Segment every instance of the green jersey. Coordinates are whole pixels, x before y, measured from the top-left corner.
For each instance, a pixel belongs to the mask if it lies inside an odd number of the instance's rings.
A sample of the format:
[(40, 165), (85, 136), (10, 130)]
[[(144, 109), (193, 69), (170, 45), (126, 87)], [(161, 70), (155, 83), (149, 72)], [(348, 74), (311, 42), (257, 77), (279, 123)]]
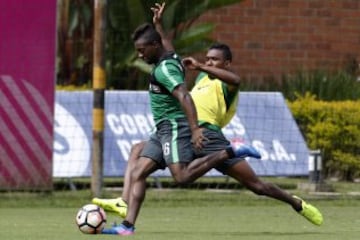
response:
[(178, 100), (172, 95), (172, 91), (179, 85), (184, 83), (184, 72), (185, 72), (180, 59), (175, 53), (169, 52), (162, 58), (159, 61), (154, 68), (151, 75), (150, 80), (150, 84), (149, 88), (151, 108), (155, 124), (156, 124), (165, 119), (174, 119), (178, 118), (185, 117), (185, 115), (182, 109)]

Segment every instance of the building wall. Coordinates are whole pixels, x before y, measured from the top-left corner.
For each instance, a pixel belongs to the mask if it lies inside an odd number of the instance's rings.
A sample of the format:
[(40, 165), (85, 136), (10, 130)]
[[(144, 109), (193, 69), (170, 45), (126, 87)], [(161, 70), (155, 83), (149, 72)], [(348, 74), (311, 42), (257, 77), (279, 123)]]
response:
[(260, 81), (269, 77), (277, 77), (297, 70), (326, 69), (334, 70), (345, 67), (351, 62), (360, 61), (360, 0), (245, 0), (236, 4), (211, 11), (200, 17), (199, 22), (216, 22), (216, 27), (212, 38), (230, 45), (234, 54), (234, 61), (233, 65), (238, 72), (248, 79)]

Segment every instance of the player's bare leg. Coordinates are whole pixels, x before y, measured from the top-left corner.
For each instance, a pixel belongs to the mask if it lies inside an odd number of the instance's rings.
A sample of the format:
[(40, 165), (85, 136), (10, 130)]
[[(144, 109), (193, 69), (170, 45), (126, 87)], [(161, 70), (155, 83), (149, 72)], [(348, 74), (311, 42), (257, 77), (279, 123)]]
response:
[(130, 235), (134, 234), (135, 229), (134, 225), (140, 211), (143, 202), (145, 198), (146, 190), (146, 178), (158, 168), (157, 164), (152, 160), (148, 158), (142, 157), (137, 160), (136, 165), (130, 175), (131, 188), (129, 191), (129, 198), (127, 214), (124, 221), (119, 225), (108, 229), (104, 229), (101, 233), (105, 234), (126, 235)]
[(131, 179), (131, 172), (133, 172), (135, 168), (137, 162), (139, 158), (141, 152), (146, 142), (144, 141), (138, 143), (133, 145), (131, 149), (130, 154), (125, 173), (123, 187), (122, 196), (121, 196), (123, 200), (127, 203), (129, 200), (130, 189)]
[(319, 210), (313, 206), (307, 203), (298, 197), (291, 195), (274, 184), (267, 182), (265, 182), (258, 178), (254, 171), (250, 166), (247, 161), (241, 161), (234, 165), (228, 169), (227, 174), (240, 182), (247, 188), (256, 194), (263, 195), (282, 201), (291, 205), (293, 209), (302, 215), (311, 222), (316, 225), (321, 225), (323, 221), (323, 218)]
[[(188, 164), (173, 164), (169, 165), (169, 168), (175, 181), (180, 184), (191, 183), (203, 175), (218, 164), (233, 156), (242, 157), (249, 156), (257, 158), (260, 158), (260, 154), (251, 146), (243, 144), (239, 146), (230, 146), (225, 150), (219, 151), (201, 158), (196, 159)], [(115, 212), (124, 219), (127, 214), (127, 204), (129, 200), (129, 195), (132, 182), (129, 176), (133, 173), (138, 162), (138, 158), (146, 142), (141, 142), (134, 145), (131, 150), (127, 168), (125, 174), (124, 185), (122, 197), (111, 199), (104, 199), (96, 198), (92, 199), (92, 202), (100, 206), (109, 212)]]
[(202, 176), (215, 166), (229, 158), (229, 153), (225, 150), (213, 153), (201, 158), (196, 159), (192, 161), (188, 164), (172, 164), (168, 166), (174, 179), (177, 183), (182, 184), (190, 183)]
[(131, 174), (131, 189), (130, 193), (129, 198), (128, 212), (125, 220), (133, 224), (134, 224), (139, 213), (142, 203), (145, 198), (146, 190), (146, 178), (158, 168), (157, 164), (152, 160), (148, 158), (142, 157), (137, 161), (136, 166), (134, 170)]
[(127, 214), (127, 205), (129, 198), (130, 191), (131, 185), (131, 173), (134, 169), (137, 161), (145, 143), (146, 142), (141, 142), (133, 145), (131, 149), (129, 159), (125, 173), (124, 178), (124, 184), (122, 194), (122, 196), (118, 198), (112, 199), (93, 198), (91, 202), (100, 206), (108, 212), (112, 212), (117, 214), (124, 219)]

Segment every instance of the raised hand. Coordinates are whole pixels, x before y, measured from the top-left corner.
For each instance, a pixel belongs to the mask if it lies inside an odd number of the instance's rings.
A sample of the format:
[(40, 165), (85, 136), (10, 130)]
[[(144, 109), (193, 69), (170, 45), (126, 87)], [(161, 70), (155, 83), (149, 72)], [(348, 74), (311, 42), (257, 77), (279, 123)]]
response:
[(162, 39), (162, 43), (166, 51), (175, 51), (175, 49), (170, 38), (168, 37), (163, 28), (162, 23), (162, 15), (164, 11), (165, 7), (165, 2), (161, 4), (157, 3), (156, 2), (154, 7), (151, 7), (151, 11), (153, 12), (153, 23), (155, 27), (155, 28), (160, 35)]
[(153, 16), (153, 21), (154, 25), (159, 24), (161, 24), (161, 20), (162, 16), (165, 6), (165, 2), (161, 3), (163, 4), (155, 3), (155, 7), (152, 7), (151, 9), (154, 15)]

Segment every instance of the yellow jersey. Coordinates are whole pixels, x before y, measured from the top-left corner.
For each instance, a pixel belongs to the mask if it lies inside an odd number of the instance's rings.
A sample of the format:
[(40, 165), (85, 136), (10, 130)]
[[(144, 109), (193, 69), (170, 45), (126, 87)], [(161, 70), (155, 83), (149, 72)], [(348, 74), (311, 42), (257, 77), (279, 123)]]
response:
[(196, 83), (191, 91), (191, 95), (194, 101), (197, 111), (199, 122), (202, 124), (210, 124), (215, 126), (219, 128), (219, 130), (227, 125), (230, 121), (236, 112), (237, 103), (238, 101), (239, 91), (229, 92), (226, 84), (218, 79), (210, 79), (208, 75), (204, 73), (200, 73), (197, 79)]

